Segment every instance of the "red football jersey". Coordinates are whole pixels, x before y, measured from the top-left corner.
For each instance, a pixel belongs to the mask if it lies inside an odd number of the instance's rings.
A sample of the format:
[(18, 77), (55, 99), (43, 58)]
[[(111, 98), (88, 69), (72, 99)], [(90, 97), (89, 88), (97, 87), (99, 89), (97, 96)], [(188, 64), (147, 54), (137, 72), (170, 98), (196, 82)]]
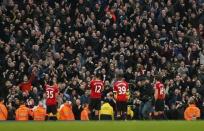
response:
[(104, 85), (103, 81), (99, 80), (92, 80), (90, 83), (90, 84), (91, 91), (90, 98), (101, 98), (102, 90), (103, 92)]
[(165, 99), (165, 90), (164, 86), (161, 82), (157, 81), (155, 84), (154, 89), (155, 87), (155, 91), (157, 91), (157, 95), (158, 93), (157, 99), (161, 100)]
[(128, 90), (129, 92), (129, 87), (127, 82), (125, 81), (118, 81), (114, 83), (114, 92), (116, 93), (117, 97), (117, 101), (121, 101), (124, 102), (128, 100), (127, 95)]
[(58, 93), (58, 85), (56, 84), (52, 86), (48, 85), (45, 85), (46, 93), (47, 96), (46, 103), (48, 106), (52, 105), (56, 105), (57, 103), (56, 96), (57, 98), (56, 94)]

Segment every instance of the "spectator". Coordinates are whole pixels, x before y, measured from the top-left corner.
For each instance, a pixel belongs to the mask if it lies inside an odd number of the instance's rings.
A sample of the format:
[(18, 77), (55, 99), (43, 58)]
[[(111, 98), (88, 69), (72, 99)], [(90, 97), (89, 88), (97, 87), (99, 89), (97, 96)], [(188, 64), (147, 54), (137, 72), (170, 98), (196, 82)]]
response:
[[(193, 95), (191, 90), (195, 87), (199, 95), (199, 100), (195, 104), (200, 108), (202, 107), (203, 99), (202, 87), (204, 83), (203, 48), (204, 37), (203, 28), (204, 14), (203, 12), (204, 8), (202, 0), (195, 1), (193, 0), (186, 1), (182, 0), (175, 1), (169, 0), (159, 1), (145, 0), (147, 1), (129, 0), (94, 1), (92, 0), (68, 1), (64, 0), (52, 1), (27, 1), (1, 0), (0, 5), (0, 76), (0, 96), (4, 98), (6, 104), (9, 112), (8, 119), (13, 119), (14, 112), (19, 106), (19, 99), (23, 99), (26, 101), (34, 100), (35, 106), (40, 101), (45, 101), (45, 92), (43, 88), (49, 81), (49, 79), (55, 77), (58, 84), (61, 85), (59, 89), (58, 108), (62, 103), (62, 98), (72, 102), (74, 110), (75, 101), (78, 99), (83, 99), (87, 92), (89, 83), (92, 79), (94, 73), (99, 72), (103, 75), (102, 79), (106, 84), (102, 99), (104, 99), (108, 92), (112, 92), (112, 87), (115, 80), (115, 72), (119, 69), (123, 70), (125, 80), (130, 84), (130, 98), (128, 102), (134, 108), (133, 110), (141, 113), (135, 113), (135, 118), (143, 119), (142, 114), (147, 118), (148, 111), (142, 105), (150, 105), (151, 97), (146, 91), (153, 85), (155, 76), (162, 73), (162, 81), (167, 89), (166, 94), (166, 106), (183, 114), (182, 110), (188, 104), (180, 99), (185, 96), (187, 100)], [(145, 87), (143, 85), (144, 78), (149, 80), (149, 85)], [(196, 86), (197, 80), (200, 81), (201, 86)], [(148, 96), (149, 100), (144, 99), (144, 96)], [(110, 105), (114, 106), (113, 98)], [(180, 108), (173, 108), (172, 105), (178, 106)], [(80, 104), (84, 104), (84, 100), (82, 100)]]
[(81, 103), (80, 99), (77, 99), (75, 104), (73, 106), (72, 110), (74, 114), (75, 118), (75, 120), (80, 120), (81, 118), (81, 113), (83, 109)]
[(153, 97), (153, 92), (154, 94), (153, 88), (150, 84), (150, 81), (149, 80), (145, 80), (144, 82), (143, 80), (143, 84), (141, 88), (140, 86), (140, 92), (142, 96), (141, 97), (142, 102), (141, 105), (141, 111), (143, 119), (149, 119), (149, 114), (152, 110), (152, 103), (153, 105), (152, 101)]
[(21, 82), (19, 86), (22, 91), (22, 92), (26, 92), (27, 93), (31, 91), (32, 82), (35, 77), (35, 76), (33, 73), (28, 81), (28, 79), (27, 75), (25, 75), (23, 76), (23, 80), (22, 84)]
[(89, 92), (90, 91), (86, 90), (84, 95), (81, 96), (80, 99), (82, 105), (87, 104), (85, 103), (89, 103)]

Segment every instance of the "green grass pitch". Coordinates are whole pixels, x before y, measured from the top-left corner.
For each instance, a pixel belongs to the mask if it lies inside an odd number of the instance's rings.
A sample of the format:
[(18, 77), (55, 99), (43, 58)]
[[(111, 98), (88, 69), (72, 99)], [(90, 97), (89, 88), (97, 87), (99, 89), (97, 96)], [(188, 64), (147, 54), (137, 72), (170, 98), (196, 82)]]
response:
[(0, 131), (204, 131), (204, 121), (191, 121), (193, 122), (185, 121), (76, 121), (46, 122), (34, 122), (30, 121), (32, 122), (0, 122)]

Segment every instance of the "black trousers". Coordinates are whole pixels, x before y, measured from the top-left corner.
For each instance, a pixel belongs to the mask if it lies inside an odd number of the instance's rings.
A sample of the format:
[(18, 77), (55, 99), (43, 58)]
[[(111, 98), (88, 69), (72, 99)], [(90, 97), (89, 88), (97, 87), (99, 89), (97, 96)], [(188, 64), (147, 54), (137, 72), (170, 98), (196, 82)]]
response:
[(100, 120), (112, 120), (112, 116), (111, 115), (107, 115), (103, 114), (101, 115), (100, 116)]

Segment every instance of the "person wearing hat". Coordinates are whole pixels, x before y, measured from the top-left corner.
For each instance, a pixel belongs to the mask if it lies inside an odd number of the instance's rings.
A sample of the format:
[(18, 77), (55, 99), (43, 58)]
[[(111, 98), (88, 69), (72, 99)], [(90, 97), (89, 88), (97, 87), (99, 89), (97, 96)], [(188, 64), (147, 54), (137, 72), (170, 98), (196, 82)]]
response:
[(108, 99), (105, 99), (103, 105), (101, 106), (101, 110), (99, 112), (99, 120), (114, 120), (114, 113), (113, 108), (109, 103)]
[(0, 121), (3, 120), (7, 120), (8, 114), (8, 112), (6, 106), (4, 104), (4, 99), (0, 97)]

